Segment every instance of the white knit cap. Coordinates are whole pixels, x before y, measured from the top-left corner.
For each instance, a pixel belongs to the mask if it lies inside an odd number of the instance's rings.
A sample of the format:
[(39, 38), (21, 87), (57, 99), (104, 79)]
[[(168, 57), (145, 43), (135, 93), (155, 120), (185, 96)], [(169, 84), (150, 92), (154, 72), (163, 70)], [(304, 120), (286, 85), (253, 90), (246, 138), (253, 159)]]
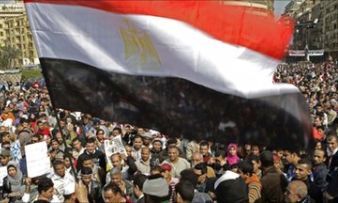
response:
[(143, 193), (154, 196), (159, 197), (163, 197), (168, 196), (169, 192), (169, 186), (165, 179), (163, 178), (157, 178), (155, 179), (148, 179), (144, 182), (143, 187)]

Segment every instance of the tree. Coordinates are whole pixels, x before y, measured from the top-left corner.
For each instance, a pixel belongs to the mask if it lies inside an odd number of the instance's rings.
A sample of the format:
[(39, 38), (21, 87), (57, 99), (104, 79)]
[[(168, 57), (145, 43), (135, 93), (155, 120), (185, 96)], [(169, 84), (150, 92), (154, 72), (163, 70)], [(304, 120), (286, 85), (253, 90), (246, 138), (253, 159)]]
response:
[(16, 48), (12, 47), (8, 45), (4, 45), (6, 46), (0, 47), (0, 69), (9, 69), (14, 68), (15, 62), (15, 60), (19, 58), (20, 52), (20, 50)]

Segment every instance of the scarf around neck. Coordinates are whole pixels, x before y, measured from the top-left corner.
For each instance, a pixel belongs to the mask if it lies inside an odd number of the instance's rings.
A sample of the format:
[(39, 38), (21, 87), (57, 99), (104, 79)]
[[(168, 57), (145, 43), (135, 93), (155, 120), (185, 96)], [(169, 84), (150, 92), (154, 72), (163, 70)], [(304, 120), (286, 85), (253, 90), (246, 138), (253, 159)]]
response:
[(16, 163), (12, 162), (10, 162), (7, 167), (7, 171), (9, 168), (9, 167), (13, 167), (15, 168), (17, 173), (15, 173), (17, 174), (13, 177), (9, 175), (7, 175), (8, 179), (9, 182), (11, 187), (11, 191), (14, 192), (20, 191), (22, 183), (22, 180), (23, 176), (21, 171), (20, 170), (20, 169)]

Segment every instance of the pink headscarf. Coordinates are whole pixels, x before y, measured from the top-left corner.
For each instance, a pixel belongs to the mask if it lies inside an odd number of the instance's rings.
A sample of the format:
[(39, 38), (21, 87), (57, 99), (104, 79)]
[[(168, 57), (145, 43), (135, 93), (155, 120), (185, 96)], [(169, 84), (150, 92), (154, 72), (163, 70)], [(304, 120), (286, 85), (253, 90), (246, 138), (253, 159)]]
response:
[[(233, 165), (238, 163), (240, 159), (237, 155), (237, 145), (238, 144), (230, 143), (227, 148), (227, 155), (226, 159), (229, 166)], [(235, 155), (231, 155), (229, 152), (231, 148), (234, 148), (236, 152), (236, 154)]]

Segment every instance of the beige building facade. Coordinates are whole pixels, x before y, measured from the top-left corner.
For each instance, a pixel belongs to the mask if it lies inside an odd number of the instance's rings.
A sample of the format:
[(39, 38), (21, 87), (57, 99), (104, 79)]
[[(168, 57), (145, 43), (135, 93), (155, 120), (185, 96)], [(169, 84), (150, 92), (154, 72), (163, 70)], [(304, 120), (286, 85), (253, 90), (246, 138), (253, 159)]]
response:
[(31, 32), (30, 31), (28, 19), (26, 15), (24, 6), (23, 2), (15, 2), (17, 3), (5, 4), (0, 4), (0, 46), (5, 46), (5, 45), (16, 48), (19, 52), (18, 60), (17, 60), (15, 65), (20, 67), (27, 66), (39, 63), (37, 53), (34, 44)]
[(0, 46), (4, 46), (6, 41), (6, 34), (5, 30), (7, 26), (6, 24), (6, 20), (9, 18), (15, 17), (24, 14), (24, 7), (22, 3), (10, 4), (5, 4), (4, 1), (0, 1)]

